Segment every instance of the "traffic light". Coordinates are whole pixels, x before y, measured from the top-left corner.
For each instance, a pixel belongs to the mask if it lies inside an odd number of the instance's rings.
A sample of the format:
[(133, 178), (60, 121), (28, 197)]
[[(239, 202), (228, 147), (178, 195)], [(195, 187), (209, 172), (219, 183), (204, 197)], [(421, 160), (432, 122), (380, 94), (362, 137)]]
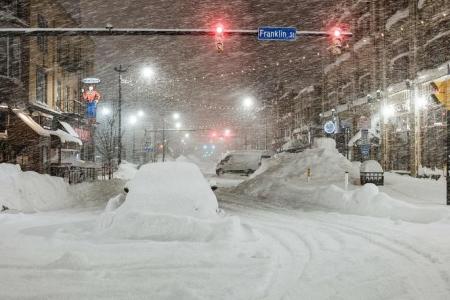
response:
[(433, 92), (431, 95), (432, 99), (438, 104), (440, 104), (444, 105), (447, 109), (448, 110), (450, 110), (450, 79), (445, 80), (435, 81), (434, 81), (430, 83), (431, 86), (433, 90)]
[(224, 28), (222, 24), (218, 24), (215, 29), (215, 34), (216, 48), (218, 52), (218, 53), (222, 53), (224, 50)]
[(331, 45), (327, 49), (334, 55), (338, 55), (342, 54), (343, 50), (343, 49), (348, 48), (348, 45), (346, 41), (345, 42), (345, 37), (343, 28), (339, 27), (334, 27), (329, 31), (330, 41)]

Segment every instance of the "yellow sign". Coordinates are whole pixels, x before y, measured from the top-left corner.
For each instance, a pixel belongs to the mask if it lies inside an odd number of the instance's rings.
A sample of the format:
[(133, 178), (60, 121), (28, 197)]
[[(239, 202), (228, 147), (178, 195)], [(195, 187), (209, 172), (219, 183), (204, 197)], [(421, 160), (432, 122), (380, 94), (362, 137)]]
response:
[(438, 103), (440, 103), (445, 106), (449, 111), (450, 109), (450, 79), (446, 79), (448, 80), (435, 81), (430, 83), (434, 91), (432, 95), (431, 95), (433, 99), (434, 100)]

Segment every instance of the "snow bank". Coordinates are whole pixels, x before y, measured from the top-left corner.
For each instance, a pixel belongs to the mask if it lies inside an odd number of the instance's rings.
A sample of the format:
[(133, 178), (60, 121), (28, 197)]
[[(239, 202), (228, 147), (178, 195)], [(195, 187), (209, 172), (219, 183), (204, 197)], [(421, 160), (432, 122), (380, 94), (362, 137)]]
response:
[(386, 194), (379, 191), (378, 187), (373, 184), (367, 184), (362, 187), (353, 191), (346, 191), (334, 185), (332, 185), (319, 191), (316, 197), (302, 200), (312, 204), (337, 211), (347, 213), (360, 215), (390, 218), (396, 220), (401, 220), (410, 222), (425, 223), (436, 222), (444, 218), (449, 216), (449, 211), (441, 208), (421, 207), (401, 201), (392, 198)]
[(132, 179), (135, 175), (137, 171), (137, 165), (130, 163), (126, 161), (123, 161), (119, 166), (118, 170), (114, 173), (114, 177), (119, 179), (128, 180)]
[(361, 164), (360, 169), (361, 172), (375, 172), (382, 173), (383, 171), (382, 167), (381, 166), (377, 161), (373, 160), (369, 160), (365, 161)]
[(19, 165), (5, 164), (0, 164), (0, 206), (3, 205), (11, 209), (15, 209), (24, 212), (31, 212), (52, 210), (66, 207), (72, 203), (73, 199), (69, 192), (69, 185), (64, 182), (62, 178), (45, 175), (30, 171), (22, 172)]
[(351, 177), (357, 179), (359, 175), (359, 170), (354, 169), (352, 163), (349, 161), (337, 151), (334, 140), (327, 138), (319, 138), (315, 140), (313, 149), (307, 149), (303, 152), (294, 154), (284, 153), (266, 161), (263, 170), (259, 171), (257, 175), (241, 184), (237, 187), (238, 191), (255, 196), (261, 196), (265, 194), (270, 193), (273, 187), (286, 184), (298, 185), (306, 182), (308, 169), (311, 169), (311, 183), (313, 184), (343, 181), (345, 172), (350, 172)]
[[(247, 235), (246, 231), (237, 218), (221, 218), (218, 214), (218, 205), (217, 200), (208, 183), (197, 166), (191, 163), (179, 162), (146, 164), (140, 168), (133, 179), (127, 185), (129, 192), (124, 203), (114, 211), (104, 213), (99, 220), (97, 229), (100, 235), (116, 238), (131, 239), (175, 240), (208, 241), (243, 237)], [(108, 207), (110, 211), (117, 199), (113, 199)]]

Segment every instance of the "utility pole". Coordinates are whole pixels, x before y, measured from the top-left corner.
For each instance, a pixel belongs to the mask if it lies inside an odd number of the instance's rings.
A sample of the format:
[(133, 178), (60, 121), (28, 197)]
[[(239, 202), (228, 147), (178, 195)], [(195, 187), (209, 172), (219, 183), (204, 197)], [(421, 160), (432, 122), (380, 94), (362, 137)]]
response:
[(165, 137), (165, 123), (166, 121), (164, 116), (163, 118), (163, 122), (162, 133), (162, 137), (163, 153), (162, 162), (165, 162), (166, 144)]
[(122, 79), (121, 74), (127, 72), (128, 68), (123, 68), (120, 64), (119, 67), (114, 67), (114, 71), (118, 72), (119, 77), (118, 88), (119, 89), (118, 96), (118, 148), (118, 162), (119, 166), (121, 164), (122, 150), (122, 131), (121, 127), (122, 123), (122, 92), (121, 87)]

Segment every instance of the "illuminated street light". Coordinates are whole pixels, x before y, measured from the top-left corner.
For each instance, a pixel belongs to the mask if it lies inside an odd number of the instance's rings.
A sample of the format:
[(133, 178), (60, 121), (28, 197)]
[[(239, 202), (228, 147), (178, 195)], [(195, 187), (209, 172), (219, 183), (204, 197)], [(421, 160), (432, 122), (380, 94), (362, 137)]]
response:
[(421, 109), (425, 108), (427, 104), (427, 102), (425, 98), (426, 97), (417, 97), (415, 100), (415, 102), (416, 108)]
[(180, 122), (176, 122), (175, 124), (175, 128), (178, 129), (180, 129), (182, 125), (181, 124)]
[(384, 106), (383, 110), (383, 114), (385, 118), (386, 119), (387, 119), (393, 116), (395, 112), (394, 107), (391, 105), (387, 105), (385, 106)]
[(245, 109), (249, 109), (253, 106), (254, 102), (252, 98), (248, 97), (246, 97), (243, 101), (242, 105), (243, 105)]
[(229, 129), (225, 129), (224, 131), (224, 135), (225, 137), (229, 137), (231, 134), (231, 130)]
[(139, 110), (137, 114), (137, 116), (141, 118), (141, 116), (142, 118), (145, 114), (143, 110)]
[(185, 138), (189, 138), (190, 136), (189, 132), (188, 134), (187, 132), (184, 136)]
[(172, 116), (174, 120), (176, 120), (180, 119), (180, 114), (176, 112), (175, 113), (174, 112)]
[(130, 125), (134, 125), (136, 124), (138, 119), (137, 116), (133, 115), (129, 117), (129, 123)]
[(108, 107), (103, 107), (101, 112), (103, 116), (104, 115), (105, 116), (110, 115), (111, 111)]
[(143, 67), (141, 71), (141, 75), (145, 78), (149, 79), (153, 77), (155, 73), (153, 69), (150, 67)]

